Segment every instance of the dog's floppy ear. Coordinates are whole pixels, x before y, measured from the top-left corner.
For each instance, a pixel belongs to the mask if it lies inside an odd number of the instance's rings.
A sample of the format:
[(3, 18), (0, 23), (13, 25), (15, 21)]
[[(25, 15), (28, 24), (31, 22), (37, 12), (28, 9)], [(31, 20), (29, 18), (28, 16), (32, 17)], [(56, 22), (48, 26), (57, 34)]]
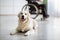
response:
[(18, 17), (20, 17), (20, 13), (19, 12)]
[(22, 12), (19, 12), (18, 15), (18, 17), (20, 17), (20, 13)]

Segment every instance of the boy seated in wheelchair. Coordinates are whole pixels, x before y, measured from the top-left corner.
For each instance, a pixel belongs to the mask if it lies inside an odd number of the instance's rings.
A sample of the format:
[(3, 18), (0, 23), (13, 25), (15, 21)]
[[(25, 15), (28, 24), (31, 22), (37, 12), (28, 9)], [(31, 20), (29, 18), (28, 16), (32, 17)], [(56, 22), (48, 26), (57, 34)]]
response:
[[(28, 1), (28, 4), (35, 4), (33, 5), (37, 6), (38, 10), (42, 9), (41, 10), (43, 11), (38, 13), (38, 14), (42, 14), (43, 15), (43, 19), (50, 17), (49, 16), (47, 13), (46, 5), (44, 3), (43, 5), (43, 0), (25, 0)], [(30, 6), (29, 10), (32, 11), (29, 13), (33, 14), (37, 14), (35, 13), (31, 13), (31, 12), (36, 10), (35, 9), (33, 6)]]

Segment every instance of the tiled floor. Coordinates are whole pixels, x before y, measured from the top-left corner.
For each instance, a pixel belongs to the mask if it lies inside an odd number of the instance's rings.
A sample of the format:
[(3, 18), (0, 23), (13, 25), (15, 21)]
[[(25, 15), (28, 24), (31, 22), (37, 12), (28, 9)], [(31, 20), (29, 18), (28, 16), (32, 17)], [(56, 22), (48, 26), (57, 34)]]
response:
[(56, 17), (49, 17), (48, 20), (42, 21), (39, 19), (37, 19), (38, 25), (39, 25), (37, 30), (39, 30), (36, 32), (38, 33), (30, 36), (24, 36), (24, 35), (20, 33), (12, 36), (10, 35), (9, 35), (12, 29), (16, 28), (18, 25), (18, 20), (17, 22), (18, 18), (17, 16), (0, 16), (0, 40), (60, 40), (60, 18)]

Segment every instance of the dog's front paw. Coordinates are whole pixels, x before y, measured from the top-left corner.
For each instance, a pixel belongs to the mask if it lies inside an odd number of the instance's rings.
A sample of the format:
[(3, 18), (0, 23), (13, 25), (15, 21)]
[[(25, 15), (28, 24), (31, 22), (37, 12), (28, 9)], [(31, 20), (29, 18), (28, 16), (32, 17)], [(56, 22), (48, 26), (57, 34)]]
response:
[(10, 33), (10, 35), (14, 35), (14, 33)]
[(26, 36), (30, 35), (30, 31), (29, 31), (25, 33), (24, 36)]
[(17, 33), (11, 32), (10, 35), (15, 35)]
[(25, 33), (24, 36), (28, 36), (28, 33)]

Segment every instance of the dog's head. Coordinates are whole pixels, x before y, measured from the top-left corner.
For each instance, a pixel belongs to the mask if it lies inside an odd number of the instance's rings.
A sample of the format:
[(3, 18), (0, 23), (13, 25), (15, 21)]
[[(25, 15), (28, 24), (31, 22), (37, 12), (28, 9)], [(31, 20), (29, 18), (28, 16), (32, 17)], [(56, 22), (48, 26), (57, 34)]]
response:
[(20, 12), (18, 15), (19, 19), (25, 21), (23, 20), (27, 20), (30, 16), (30, 13), (25, 11), (24, 12)]

